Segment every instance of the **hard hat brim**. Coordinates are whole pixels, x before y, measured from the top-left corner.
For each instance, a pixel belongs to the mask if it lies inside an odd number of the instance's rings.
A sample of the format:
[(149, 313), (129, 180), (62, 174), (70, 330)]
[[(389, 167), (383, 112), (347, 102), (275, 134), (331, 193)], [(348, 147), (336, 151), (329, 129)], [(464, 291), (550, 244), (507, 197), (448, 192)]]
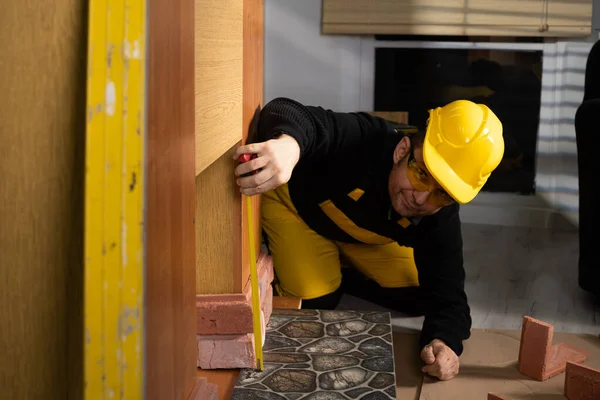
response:
[(423, 145), (423, 158), (428, 171), (440, 186), (454, 199), (460, 204), (465, 204), (474, 199), (481, 189), (475, 188), (464, 182), (454, 171), (431, 143), (426, 138)]

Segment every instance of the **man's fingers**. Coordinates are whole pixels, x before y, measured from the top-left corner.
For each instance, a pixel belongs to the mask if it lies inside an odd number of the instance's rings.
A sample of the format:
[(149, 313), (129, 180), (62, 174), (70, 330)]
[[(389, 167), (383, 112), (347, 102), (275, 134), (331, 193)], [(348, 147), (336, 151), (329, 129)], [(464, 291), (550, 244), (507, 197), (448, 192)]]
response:
[(245, 177), (238, 178), (237, 181), (238, 185), (243, 189), (255, 188), (263, 184), (268, 181), (272, 178), (274, 174), (270, 168), (263, 168), (259, 173)]
[(245, 188), (240, 189), (241, 193), (247, 196), (251, 196), (264, 193), (273, 189), (279, 186), (279, 180), (274, 176), (267, 181), (257, 186)]
[(430, 344), (430, 346), (432, 346), (434, 354), (437, 356), (440, 352), (450, 351), (450, 348), (443, 342), (438, 339), (434, 339)]
[(235, 169), (234, 172), (236, 176), (241, 176), (264, 167), (269, 163), (267, 157), (258, 157), (247, 162), (239, 164)]
[(452, 362), (447, 363), (436, 361), (434, 364), (426, 366), (422, 368), (422, 372), (426, 373), (437, 378), (441, 380), (449, 380), (454, 378), (458, 373), (458, 364), (450, 363)]
[(442, 366), (440, 362), (436, 361), (436, 362), (430, 365), (427, 365), (422, 368), (422, 371), (431, 375), (438, 376), (438, 375), (442, 368)]
[(432, 376), (436, 377), (441, 380), (449, 380), (454, 378), (459, 373), (459, 362), (458, 358), (452, 350), (445, 346), (437, 346), (434, 342), (432, 345), (432, 353), (434, 354), (435, 362), (422, 368), (422, 372), (427, 373)]
[(433, 347), (431, 345), (427, 345), (422, 349), (421, 356), (422, 360), (427, 364), (431, 364), (435, 362), (436, 358), (433, 351)]
[(265, 146), (265, 142), (262, 142), (258, 143), (253, 143), (245, 145), (239, 147), (235, 150), (233, 158), (236, 160), (238, 159), (240, 155), (245, 154), (257, 154), (261, 153)]

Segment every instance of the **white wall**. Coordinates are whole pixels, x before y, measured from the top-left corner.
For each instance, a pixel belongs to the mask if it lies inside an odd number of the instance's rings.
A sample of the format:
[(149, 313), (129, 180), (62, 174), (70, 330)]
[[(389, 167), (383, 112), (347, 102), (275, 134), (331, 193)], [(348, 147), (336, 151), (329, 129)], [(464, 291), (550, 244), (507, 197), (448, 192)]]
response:
[(357, 111), (359, 107), (360, 49), (360, 41), (359, 37), (341, 36), (325, 36), (320, 34), (321, 11), (322, 0), (265, 0), (265, 32), (264, 89), (265, 103), (279, 96), (290, 97), (305, 104), (317, 105), (343, 112)]

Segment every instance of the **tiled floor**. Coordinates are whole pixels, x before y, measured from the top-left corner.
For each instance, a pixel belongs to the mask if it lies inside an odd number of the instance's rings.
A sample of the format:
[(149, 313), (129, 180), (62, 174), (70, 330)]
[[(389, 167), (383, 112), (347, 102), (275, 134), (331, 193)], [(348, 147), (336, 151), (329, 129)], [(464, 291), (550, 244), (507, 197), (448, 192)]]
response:
[(249, 369), (242, 369), (232, 396), (234, 400), (262, 399), (267, 400), (339, 400), (360, 398), (367, 400), (389, 400), (397, 398), (396, 394), (390, 314), (374, 312), (298, 310), (275, 309), (269, 323), (264, 346), (264, 371), (260, 372)]
[[(555, 324), (555, 331), (599, 334), (600, 330), (600, 306), (594, 304), (590, 296), (578, 287), (577, 281), (578, 241), (576, 232), (553, 232), (542, 229), (464, 224), (463, 231), (465, 267), (467, 275), (466, 288), (472, 312), (473, 328), (520, 329), (523, 315), (528, 315)], [(397, 313), (393, 313), (393, 323), (395, 330), (420, 329), (423, 318), (406, 318)], [(354, 297), (344, 296), (340, 309), (382, 309)]]

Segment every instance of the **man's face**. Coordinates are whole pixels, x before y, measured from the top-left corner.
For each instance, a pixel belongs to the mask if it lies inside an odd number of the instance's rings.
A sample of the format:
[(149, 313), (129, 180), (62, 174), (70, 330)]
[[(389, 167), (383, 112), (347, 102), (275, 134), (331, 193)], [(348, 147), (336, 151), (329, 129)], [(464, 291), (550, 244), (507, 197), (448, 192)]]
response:
[(413, 216), (424, 216), (434, 214), (442, 207), (453, 203), (453, 200), (429, 174), (423, 160), (421, 146), (413, 148), (408, 137), (404, 137), (397, 146), (394, 152), (394, 166), (389, 177), (388, 187), (392, 206), (400, 215), (408, 217)]

